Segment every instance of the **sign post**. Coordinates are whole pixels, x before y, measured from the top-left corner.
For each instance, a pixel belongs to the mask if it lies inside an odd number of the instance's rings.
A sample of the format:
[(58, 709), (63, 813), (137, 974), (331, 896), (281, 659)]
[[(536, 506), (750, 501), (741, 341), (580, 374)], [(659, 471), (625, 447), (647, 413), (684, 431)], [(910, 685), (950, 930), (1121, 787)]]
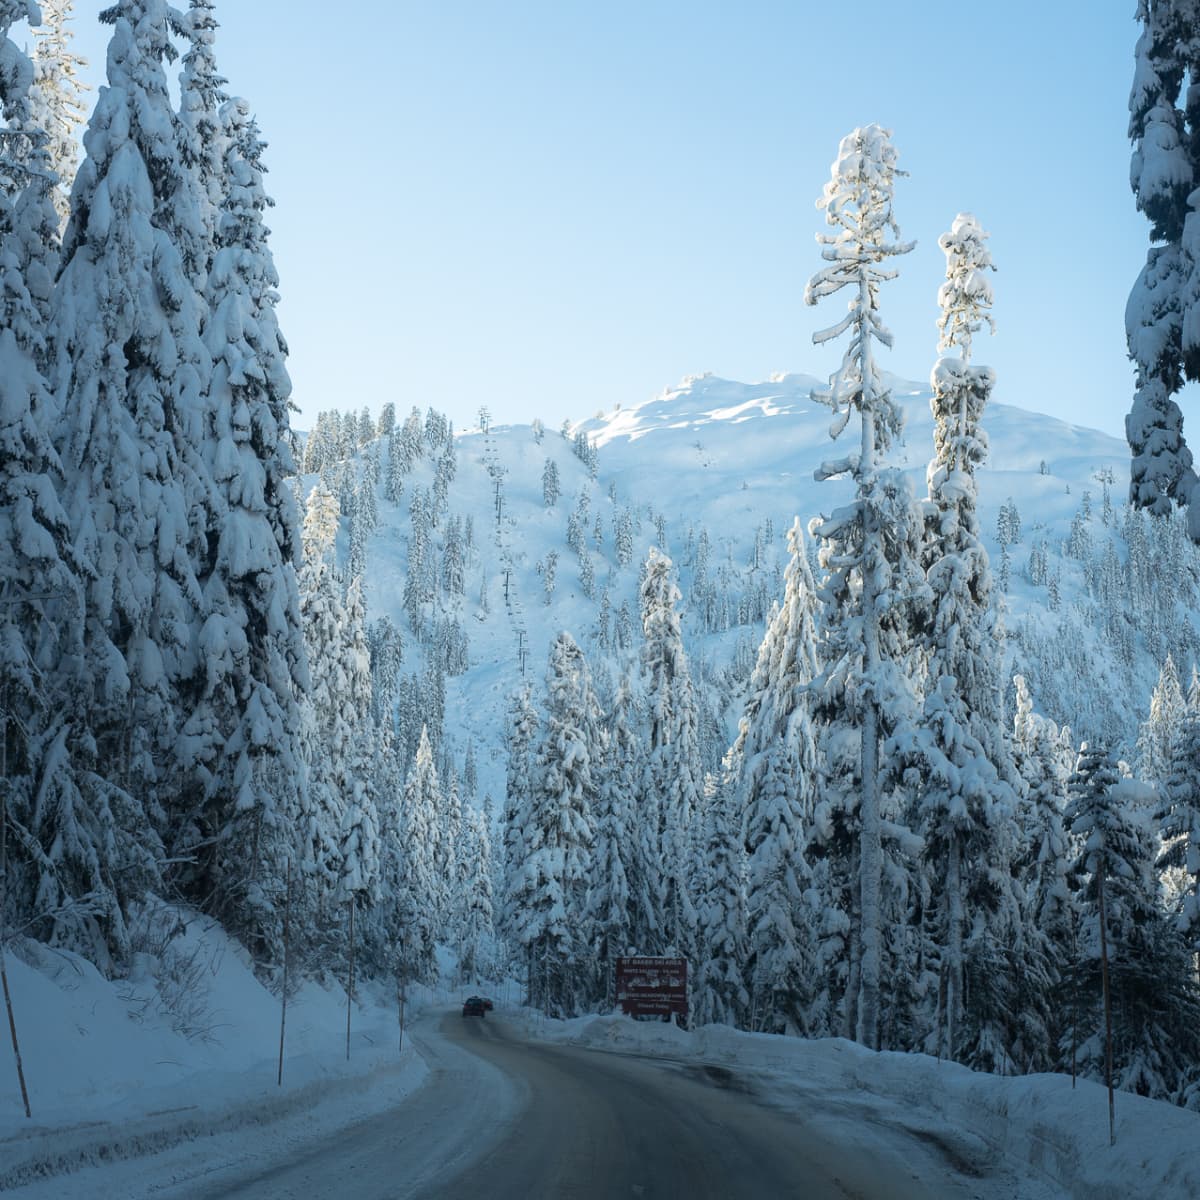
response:
[(616, 959), (615, 978), (616, 999), (625, 1014), (636, 1017), (656, 1016), (668, 1021), (677, 1015), (685, 1025), (688, 1014), (687, 986), (688, 964), (686, 959), (677, 957), (621, 956)]

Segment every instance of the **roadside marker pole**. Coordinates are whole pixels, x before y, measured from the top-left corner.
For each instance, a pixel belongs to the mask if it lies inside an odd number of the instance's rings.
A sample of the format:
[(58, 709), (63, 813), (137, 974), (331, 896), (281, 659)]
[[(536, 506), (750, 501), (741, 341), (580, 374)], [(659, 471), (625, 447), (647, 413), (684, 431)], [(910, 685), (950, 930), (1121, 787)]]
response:
[(281, 1003), (281, 1018), (277, 1086), (282, 1087), (287, 1000), (289, 984), (289, 943), (292, 864), (290, 858), (288, 863), (283, 936), (284, 947), (283, 980)]
[(0, 786), (3, 790), (0, 808), (0, 982), (2, 986), (15, 1062), (26, 1118), (31, 1119), (31, 1110), (23, 1068), (7, 975), (5, 952), (8, 880), (7, 871), (7, 837), (9, 792), (7, 770), (7, 729), (8, 725), (7, 692), (6, 686), (0, 699)]

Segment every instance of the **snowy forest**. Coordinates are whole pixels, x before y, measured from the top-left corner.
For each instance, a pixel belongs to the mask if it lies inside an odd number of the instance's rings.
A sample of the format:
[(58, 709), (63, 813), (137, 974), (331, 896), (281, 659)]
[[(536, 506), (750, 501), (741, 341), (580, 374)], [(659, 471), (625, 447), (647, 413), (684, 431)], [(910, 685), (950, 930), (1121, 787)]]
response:
[[(0, 781), (0, 953), (23, 955), (34, 942), (76, 951), (116, 978), (150, 955), (169, 973), (173, 930), (202, 912), (241, 941), (265, 985), (347, 973), (434, 983), (444, 951), (461, 981), (518, 979), (531, 1005), (553, 1016), (612, 1011), (614, 958), (630, 952), (687, 957), (693, 1022), (932, 1054), (994, 1073), (1066, 1072), (1103, 1081), (1110, 1042), (1114, 1085), (1200, 1111), (1200, 497), (1175, 394), (1200, 372), (1200, 257), (1186, 223), (1200, 175), (1200, 112), (1182, 106), (1183, 83), (1200, 69), (1200, 10), (1143, 0), (1131, 115), (1136, 203), (1150, 221), (1151, 249), (1126, 315), (1137, 389), (1127, 427), (1133, 462), (1126, 505), (1112, 464), (1090, 463), (1095, 491), (1072, 492), (1044, 458), (1023, 480), (1052, 490), (1069, 528), (1027, 518), (1004, 489), (985, 502), (994, 371), (975, 360), (994, 319), (988, 234), (974, 215), (947, 213), (944, 278), (929, 283), (939, 316), (921, 444), (886, 365), (886, 285), (904, 265), (899, 158), (890, 131), (871, 124), (845, 136), (817, 205), (820, 249), (802, 300), (828, 309), (841, 367), (803, 399), (827, 452), (782, 508), (746, 520), (753, 470), (712, 520), (673, 506), (660, 477), (674, 465), (617, 457), (624, 413), (575, 423), (494, 428), (484, 402), (470, 430), (405, 396), (323, 412), (310, 431), (296, 431), (269, 237), (264, 134), (218, 70), (214, 0), (119, 0), (108, 11), (107, 81), (89, 112), (71, 46), (72, 0), (0, 0)], [(702, 475), (716, 454), (688, 429), (676, 456)]]

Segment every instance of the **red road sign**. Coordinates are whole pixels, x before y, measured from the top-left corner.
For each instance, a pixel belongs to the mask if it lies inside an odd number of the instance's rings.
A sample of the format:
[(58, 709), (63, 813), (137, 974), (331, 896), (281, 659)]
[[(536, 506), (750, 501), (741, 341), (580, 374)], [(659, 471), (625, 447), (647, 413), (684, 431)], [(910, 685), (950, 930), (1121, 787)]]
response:
[(615, 987), (617, 1000), (625, 1014), (635, 1016), (669, 1016), (677, 1013), (685, 1019), (688, 1013), (687, 992), (688, 960), (681, 958), (642, 956), (624, 956), (616, 958)]

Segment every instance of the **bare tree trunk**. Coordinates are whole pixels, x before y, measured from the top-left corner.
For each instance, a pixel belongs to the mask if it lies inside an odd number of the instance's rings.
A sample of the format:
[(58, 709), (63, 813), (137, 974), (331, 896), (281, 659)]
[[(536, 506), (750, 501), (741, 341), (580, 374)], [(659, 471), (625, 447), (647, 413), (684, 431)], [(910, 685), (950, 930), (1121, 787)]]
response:
[(848, 940), (848, 968), (843, 1019), (843, 1036), (848, 1040), (854, 1041), (856, 1036), (861, 972), (861, 899), (859, 890), (861, 847), (856, 843), (852, 850), (849, 866), (850, 926)]
[(285, 909), (283, 935), (284, 960), (283, 965), (283, 981), (281, 1001), (281, 1019), (277, 1086), (282, 1087), (286, 1018), (289, 983), (290, 919), (292, 864), (289, 859), (287, 874), (287, 888), (285, 900)]
[(350, 1060), (351, 1030), (351, 1022), (354, 982), (355, 945), (354, 934), (354, 917), (355, 903), (352, 897), (349, 903), (349, 958), (347, 1000), (346, 1047), (346, 1059)]
[[(861, 971), (855, 1040), (875, 1050), (879, 1047), (881, 968), (881, 927), (882, 835), (878, 785), (879, 705), (875, 690), (880, 663), (879, 629), (873, 558), (880, 553), (879, 534), (870, 510), (864, 507), (861, 558), (863, 622), (863, 672), (867, 682), (862, 725), (859, 883), (861, 914)], [(860, 458), (856, 475), (861, 500), (864, 482), (873, 477), (875, 466), (874, 398), (871, 390), (873, 367), (870, 346), (871, 330), (865, 326), (865, 315), (860, 322), (861, 351), (860, 364), (862, 385), (861, 406), (862, 429)], [(860, 307), (864, 314), (870, 310), (870, 297), (865, 272), (860, 282)]]
[(31, 1111), (7, 975), (5, 953), (8, 887), (7, 833), (8, 827), (9, 784), (7, 770), (7, 731), (8, 725), (7, 686), (0, 693), (0, 877), (0, 982), (2, 986), (17, 1074), (26, 1117), (31, 1120)]
[(1113, 1077), (1112, 1013), (1107, 944), (1104, 875), (1102, 870), (1097, 873), (1101, 952), (1102, 985), (1105, 1021), (1106, 1063), (1106, 1081), (1108, 1092), (1109, 1123), (1110, 1131), (1110, 1145), (1115, 1145), (1115, 1110)]
[(962, 1003), (963, 951), (963, 910), (961, 884), (961, 847), (957, 837), (952, 834), (947, 869), (946, 892), (947, 896), (949, 925), (948, 935), (950, 959), (947, 981), (946, 1026), (946, 1058), (955, 1061)]

